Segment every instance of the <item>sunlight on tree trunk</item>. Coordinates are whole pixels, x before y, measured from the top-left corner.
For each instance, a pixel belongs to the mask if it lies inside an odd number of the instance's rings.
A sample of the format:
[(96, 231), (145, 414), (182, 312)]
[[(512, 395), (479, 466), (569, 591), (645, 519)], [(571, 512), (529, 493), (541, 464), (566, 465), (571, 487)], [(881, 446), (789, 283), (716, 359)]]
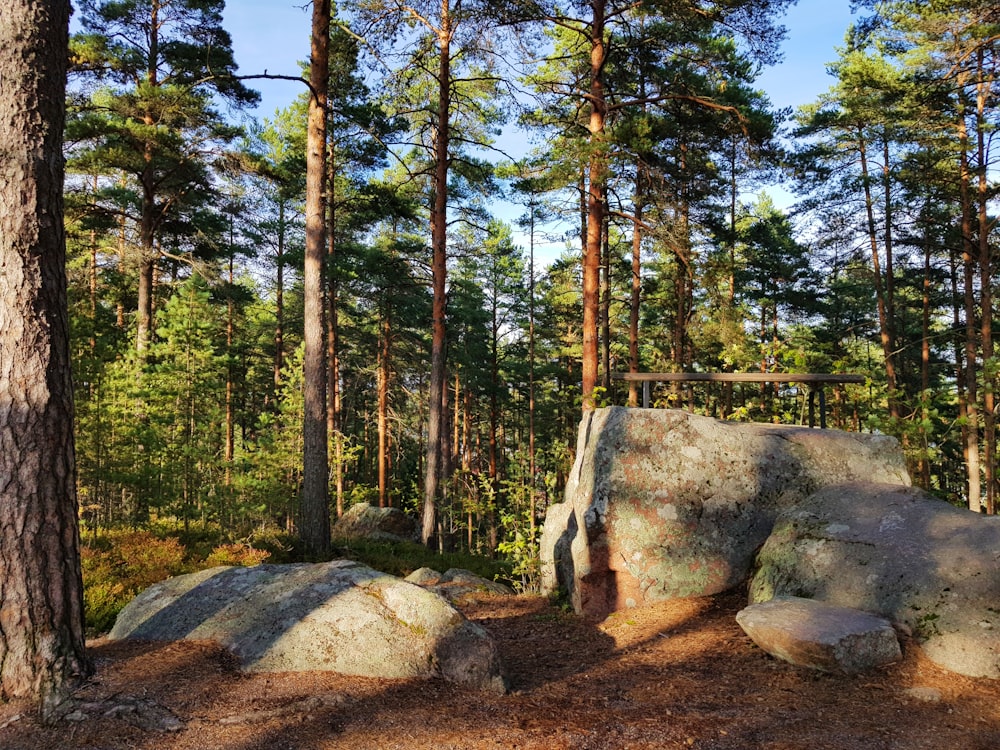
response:
[(314, 557), (324, 557), (330, 550), (329, 475), (326, 396), (327, 388), (325, 329), (323, 310), (324, 283), (323, 279), (324, 259), (327, 252), (325, 204), (326, 158), (326, 107), (328, 83), (330, 0), (316, 0), (313, 8), (310, 71), (311, 93), (308, 112), (306, 208), (306, 252), (303, 282), (305, 299), (304, 320), (305, 356), (303, 366), (304, 383), (303, 470), (300, 535), (309, 554)]
[(40, 700), (43, 718), (49, 718), (76, 681), (85, 674), (82, 589), (75, 484), (72, 389), (69, 358), (63, 215), (63, 139), (69, 4), (61, 0), (9, 0), (0, 19), (0, 78), (4, 85), (0, 106), (0, 143), (5, 155), (0, 162), (0, 478), (0, 637), (0, 700), (23, 697)]

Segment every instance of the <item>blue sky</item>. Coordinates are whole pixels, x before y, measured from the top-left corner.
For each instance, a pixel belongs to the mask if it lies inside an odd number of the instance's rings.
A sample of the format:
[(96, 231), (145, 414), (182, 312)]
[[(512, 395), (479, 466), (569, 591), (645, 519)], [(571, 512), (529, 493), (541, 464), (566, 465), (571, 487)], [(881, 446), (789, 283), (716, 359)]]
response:
[[(852, 20), (848, 0), (799, 0), (782, 22), (790, 30), (784, 44), (785, 58), (781, 65), (765, 70), (758, 85), (768, 93), (776, 107), (798, 106), (809, 102), (830, 86), (830, 80), (825, 71), (825, 65), (835, 59), (834, 47), (842, 44), (845, 31)], [(307, 58), (311, 6), (304, 0), (228, 0), (225, 15), (225, 26), (232, 36), (237, 61), (242, 74), (260, 74), (266, 70), (273, 74), (296, 75), (300, 72), (296, 62)], [(300, 91), (301, 87), (293, 82), (256, 80), (247, 83), (262, 92), (262, 105), (257, 109), (260, 116), (271, 116), (276, 108), (286, 106)]]
[(836, 59), (835, 47), (842, 46), (846, 29), (857, 18), (850, 13), (848, 0), (800, 0), (786, 15), (782, 23), (789, 30), (783, 45), (784, 57), (782, 64), (766, 69), (758, 80), (758, 87), (767, 92), (776, 107), (796, 107), (809, 103), (830, 87), (832, 80), (826, 73), (826, 65)]
[[(845, 31), (853, 20), (849, 7), (849, 0), (800, 0), (782, 20), (789, 32), (783, 45), (784, 58), (781, 64), (765, 70), (758, 81), (758, 87), (767, 92), (775, 107), (797, 107), (812, 101), (831, 86), (832, 80), (826, 73), (825, 66), (836, 58), (835, 48), (843, 43)], [(245, 75), (268, 73), (286, 75), (299, 75), (298, 61), (307, 58), (311, 7), (306, 0), (228, 0), (225, 15), (225, 26), (232, 36), (235, 56), (241, 73)], [(247, 84), (261, 92), (262, 101), (256, 112), (259, 117), (271, 117), (277, 108), (286, 107), (302, 90), (301, 85), (287, 81), (251, 80)], [(560, 240), (539, 248), (540, 261), (549, 263), (562, 251), (563, 244)], [(794, 196), (777, 186), (768, 189), (778, 207), (786, 208), (794, 201)], [(523, 210), (510, 204), (499, 204), (493, 208), (501, 219), (512, 222)], [(501, 141), (505, 147), (516, 149), (520, 136), (509, 136)], [(518, 237), (517, 242), (526, 245), (526, 239)]]

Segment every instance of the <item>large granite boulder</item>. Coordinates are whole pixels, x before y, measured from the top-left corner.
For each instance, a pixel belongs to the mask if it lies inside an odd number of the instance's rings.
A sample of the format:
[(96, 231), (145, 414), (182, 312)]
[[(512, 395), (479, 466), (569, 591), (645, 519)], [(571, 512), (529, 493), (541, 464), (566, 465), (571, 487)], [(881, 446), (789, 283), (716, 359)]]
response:
[(414, 541), (416, 529), (414, 521), (399, 508), (373, 506), (367, 503), (357, 503), (345, 511), (332, 527), (331, 534), (334, 539), (368, 539), (380, 541)]
[(580, 426), (576, 460), (566, 488), (565, 502), (549, 508), (541, 541), (542, 579), (544, 589), (568, 588), (576, 611), (594, 617), (651, 601), (721, 592), (747, 580), (755, 552), (764, 543), (779, 512), (795, 505), (823, 486), (862, 478), (908, 486), (909, 480), (898, 443), (890, 437), (797, 427), (725, 422), (676, 410), (629, 409), (614, 406), (587, 414)]
[(945, 668), (965, 675), (1000, 678), (1000, 519), (956, 508), (916, 488), (864, 483), (825, 487), (781, 516), (759, 554), (750, 586), (750, 602), (763, 602), (778, 596), (799, 596), (876, 613), (890, 619), (896, 626), (913, 634), (929, 658)]
[(221, 567), (165, 580), (142, 592), (121, 612), (109, 637), (113, 639), (206, 640), (221, 644), (236, 656), (244, 670), (256, 672), (329, 671), (352, 675), (394, 678), (423, 678), (435, 676), (480, 689), (504, 691), (505, 685), (496, 644), (483, 628), (467, 620), (441, 596), (349, 560), (318, 564), (262, 565), (253, 568)]

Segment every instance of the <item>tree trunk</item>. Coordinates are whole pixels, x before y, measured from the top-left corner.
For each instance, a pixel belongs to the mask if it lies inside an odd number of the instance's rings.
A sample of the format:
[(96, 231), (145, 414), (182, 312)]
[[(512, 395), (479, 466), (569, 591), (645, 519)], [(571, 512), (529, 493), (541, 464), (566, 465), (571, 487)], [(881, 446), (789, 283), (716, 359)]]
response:
[(533, 201), (530, 207), (529, 259), (528, 338), (528, 435), (530, 494), (530, 540), (533, 555), (536, 535), (536, 480), (535, 385), (536, 352), (535, 347), (535, 252), (534, 241), (535, 219), (535, 207)]
[[(637, 162), (634, 204), (634, 216), (632, 242), (629, 341), (629, 373), (639, 373), (639, 330), (641, 295), (641, 270), (642, 222), (644, 207), (642, 176), (642, 166)], [(639, 382), (630, 381), (628, 403), (632, 408), (639, 405)]]
[(970, 194), (970, 173), (968, 161), (968, 136), (965, 120), (964, 106), (960, 106), (958, 122), (960, 153), (959, 187), (961, 206), (961, 225), (965, 320), (965, 361), (964, 365), (965, 385), (965, 444), (964, 448), (967, 472), (968, 508), (976, 513), (981, 512), (981, 495), (979, 429), (978, 387), (976, 374), (978, 370), (975, 289), (976, 246), (973, 240), (972, 217), (972, 206)]
[(896, 379), (894, 345), (891, 322), (888, 315), (885, 288), (878, 246), (878, 242), (874, 212), (874, 201), (871, 190), (870, 173), (867, 160), (867, 143), (859, 127), (858, 138), (858, 147), (861, 163), (864, 195), (869, 242), (872, 256), (872, 264), (880, 331), (880, 335), (887, 381), (887, 395), (890, 416), (895, 423), (900, 417), (896, 395)]
[(589, 128), (591, 148), (588, 170), (586, 237), (582, 260), (583, 311), (582, 334), (582, 386), (583, 408), (585, 412), (595, 409), (594, 393), (598, 383), (598, 361), (599, 289), (601, 250), (607, 190), (605, 157), (602, 152), (607, 111), (603, 75), (607, 54), (605, 39), (605, 0), (592, 0), (592, 12), (590, 66), (590, 109)]
[(930, 212), (930, 201), (928, 200), (925, 213), (923, 277), (921, 307), (921, 393), (920, 397), (921, 409), (921, 425), (920, 430), (921, 450), (918, 468), (919, 485), (928, 492), (931, 488), (931, 469), (928, 454), (928, 438), (926, 426), (930, 419), (930, 373), (931, 351), (931, 295), (933, 286), (932, 277), (932, 220)]
[[(884, 272), (885, 288), (886, 328), (892, 356), (892, 372), (893, 390), (898, 389), (898, 377), (896, 371), (896, 326), (894, 253), (893, 228), (892, 185), (890, 163), (890, 145), (888, 136), (883, 134), (883, 164), (882, 168), (884, 203), (884, 240), (885, 268)], [(890, 414), (894, 412), (897, 417), (901, 416), (899, 393), (889, 392)], [(904, 433), (903, 437), (905, 449), (906, 436)]]
[(275, 399), (281, 384), (281, 371), (284, 365), (284, 290), (285, 238), (286, 231), (285, 220), (285, 213), (286, 203), (282, 198), (279, 207), (277, 246), (275, 259), (276, 271), (274, 348), (273, 373), (273, 380), (275, 392)]
[(337, 237), (336, 182), (336, 145), (331, 143), (328, 154), (329, 172), (327, 184), (329, 193), (328, 203), (329, 211), (327, 254), (328, 261), (325, 288), (326, 313), (327, 401), (327, 435), (333, 438), (334, 450), (333, 472), (334, 476), (336, 518), (342, 517), (344, 510), (344, 437), (341, 430), (341, 400), (339, 376), (339, 319), (338, 315), (339, 289), (336, 268)]
[(610, 224), (608, 220), (608, 211), (605, 205), (605, 217), (602, 228), (601, 296), (601, 333), (600, 337), (601, 363), (601, 384), (604, 389), (604, 398), (610, 397), (611, 383), (611, 299), (612, 291), (611, 268)]
[[(155, 241), (156, 224), (155, 185), (156, 180), (153, 165), (155, 147), (152, 140), (146, 140), (143, 150), (144, 165), (140, 179), (142, 194), (140, 230), (140, 257), (137, 299), (136, 350), (141, 353), (147, 349), (151, 339), (156, 258)], [(155, 1), (150, 5), (149, 46), (149, 56), (147, 62), (146, 83), (151, 89), (158, 86), (158, 61), (159, 2)], [(152, 130), (155, 126), (154, 114), (147, 110), (144, 115), (144, 125)]]
[(447, 266), (447, 212), (449, 161), (450, 92), (451, 76), (450, 49), (453, 32), (448, 0), (441, 0), (441, 27), (438, 32), (439, 59), (438, 74), (438, 111), (434, 147), (435, 168), (431, 214), (432, 252), (432, 336), (424, 492), (424, 505), (422, 513), (421, 540), (427, 547), (432, 547), (437, 524), (437, 506), (441, 480), (443, 413), (442, 399), (446, 362), (446, 288)]
[(330, 0), (315, 0), (313, 9), (310, 72), (312, 95), (309, 101), (307, 135), (306, 222), (305, 268), (303, 280), (304, 294), (304, 335), (305, 351), (303, 369), (304, 416), (303, 427), (303, 470), (300, 537), (309, 556), (324, 557), (330, 549), (329, 476), (326, 400), (327, 393), (325, 335), (323, 308), (323, 275), (326, 228), (324, 201), (326, 146), (326, 108), (328, 84), (328, 58), (330, 15)]
[(980, 334), (981, 338), (982, 358), (985, 363), (983, 377), (983, 416), (985, 484), (986, 488), (985, 509), (988, 514), (996, 514), (997, 477), (996, 472), (997, 444), (996, 439), (994, 349), (992, 334), (993, 307), (992, 296), (993, 279), (989, 208), (990, 199), (989, 170), (986, 139), (990, 137), (987, 132), (991, 127), (986, 118), (987, 99), (990, 94), (991, 83), (986, 78), (984, 68), (984, 51), (980, 46), (977, 56), (976, 136), (977, 142), (977, 190), (978, 220), (977, 227), (979, 272), (980, 276), (981, 316)]
[(66, 0), (7, 0), (0, 23), (0, 80), (4, 81), (4, 96), (0, 98), (0, 140), (5, 156), (0, 162), (0, 315), (0, 478), (0, 627), (0, 700), (30, 698), (39, 700), (45, 719), (85, 672), (83, 606), (75, 482), (72, 386), (70, 372), (62, 193), (64, 104), (70, 6)]
[(389, 384), (391, 368), (391, 318), (387, 304), (382, 319), (377, 375), (378, 423), (378, 490), (380, 507), (391, 507), (388, 484), (389, 478), (388, 468), (389, 454), (389, 431), (388, 426)]
[[(224, 452), (225, 474), (225, 487), (232, 488), (232, 473), (235, 454), (235, 407), (234, 400), (235, 394), (234, 371), (234, 352), (233, 348), (234, 342), (235, 325), (234, 321), (235, 307), (232, 295), (234, 286), (233, 217), (230, 215), (230, 252), (228, 260), (228, 268), (229, 298), (227, 302), (226, 348), (225, 422), (225, 443)], [(221, 523), (226, 524), (224, 516)]]

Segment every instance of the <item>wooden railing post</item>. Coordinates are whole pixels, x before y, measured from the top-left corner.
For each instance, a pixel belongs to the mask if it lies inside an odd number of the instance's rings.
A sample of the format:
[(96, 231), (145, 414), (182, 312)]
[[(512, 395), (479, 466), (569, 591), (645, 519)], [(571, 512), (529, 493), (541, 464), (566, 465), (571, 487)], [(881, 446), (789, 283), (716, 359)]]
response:
[(638, 381), (643, 383), (643, 408), (650, 408), (652, 384), (658, 382), (709, 382), (797, 383), (809, 385), (808, 412), (809, 427), (815, 427), (815, 395), (819, 392), (819, 407), (820, 429), (826, 429), (826, 408), (825, 385), (831, 383), (854, 383), (861, 384), (867, 381), (865, 376), (854, 374), (781, 373), (615, 373), (611, 375), (612, 380)]

